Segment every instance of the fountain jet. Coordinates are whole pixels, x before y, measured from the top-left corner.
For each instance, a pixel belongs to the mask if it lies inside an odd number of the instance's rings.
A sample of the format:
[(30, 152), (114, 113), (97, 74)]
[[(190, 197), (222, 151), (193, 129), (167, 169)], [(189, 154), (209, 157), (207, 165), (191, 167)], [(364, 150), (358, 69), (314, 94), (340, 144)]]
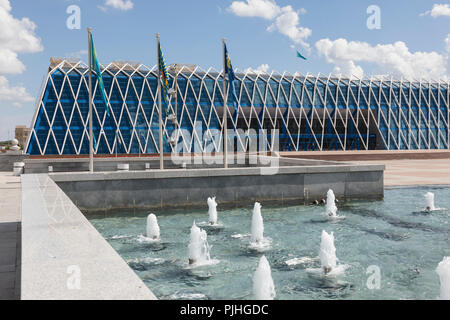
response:
[(149, 214), (147, 218), (146, 234), (148, 238), (150, 238), (156, 240), (160, 238), (160, 228), (158, 224), (156, 216), (153, 214)]
[(430, 192), (428, 192), (425, 194), (426, 204), (427, 204), (426, 209), (428, 211), (432, 211), (436, 210), (434, 203), (434, 193)]
[(189, 251), (189, 265), (206, 262), (210, 261), (210, 247), (208, 244), (206, 231), (199, 228), (194, 221), (192, 228), (191, 226), (190, 238), (190, 242), (188, 247)]
[(252, 218), (251, 231), (251, 241), (254, 242), (259, 243), (263, 241), (264, 239), (263, 235), (264, 231), (264, 227), (263, 220), (261, 213), (261, 204), (257, 202), (256, 202), (254, 206)]
[(319, 254), (319, 256), (324, 274), (328, 274), (335, 268), (337, 264), (336, 249), (334, 245), (334, 236), (332, 231), (330, 235), (323, 229), (321, 237), (321, 244)]
[(253, 279), (253, 292), (255, 296), (256, 300), (273, 300), (276, 294), (273, 280), (271, 274), (271, 269), (268, 261), (265, 256), (262, 256), (259, 262), (257, 269), (254, 274)]
[(215, 200), (215, 197), (208, 197), (207, 203), (209, 208), (208, 212), (209, 216), (209, 223), (212, 225), (216, 225), (217, 223), (217, 208), (216, 210), (217, 204)]
[(445, 257), (439, 264), (435, 272), (439, 275), (440, 279), (440, 295), (439, 299), (444, 300), (450, 300), (450, 257)]
[(337, 208), (335, 204), (335, 195), (333, 191), (333, 190), (329, 189), (327, 193), (326, 208), (326, 214), (330, 217), (336, 217), (337, 213)]

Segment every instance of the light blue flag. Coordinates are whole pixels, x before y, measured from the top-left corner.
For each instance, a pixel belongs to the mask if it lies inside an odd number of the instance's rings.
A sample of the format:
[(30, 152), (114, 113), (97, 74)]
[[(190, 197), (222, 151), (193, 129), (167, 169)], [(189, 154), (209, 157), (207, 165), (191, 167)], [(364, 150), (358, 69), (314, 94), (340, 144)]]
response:
[(92, 59), (93, 67), (96, 74), (98, 85), (98, 89), (100, 92), (103, 101), (106, 107), (106, 112), (109, 117), (110, 113), (108, 103), (106, 98), (104, 85), (101, 72), (100, 66), (98, 60), (97, 54), (95, 48), (92, 35), (91, 36), (91, 41)]

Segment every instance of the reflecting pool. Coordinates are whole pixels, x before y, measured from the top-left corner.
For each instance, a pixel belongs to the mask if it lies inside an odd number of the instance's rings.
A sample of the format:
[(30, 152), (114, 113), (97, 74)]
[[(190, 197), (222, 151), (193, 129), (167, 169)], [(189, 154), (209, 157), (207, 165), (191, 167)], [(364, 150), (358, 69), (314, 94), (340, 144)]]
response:
[[(209, 221), (207, 198), (203, 210), (186, 210), (127, 212), (109, 213), (105, 215), (88, 215), (88, 219), (140, 277), (159, 299), (254, 299), (252, 279), (261, 257), (265, 256), (269, 262), (276, 293), (275, 299), (436, 299), (439, 295), (439, 279), (435, 269), (444, 256), (450, 256), (450, 209), (450, 188), (419, 187), (386, 190), (384, 201), (336, 203), (340, 219), (329, 218), (325, 205), (270, 207), (261, 202), (261, 213), (264, 225), (265, 246), (255, 246), (251, 244), (253, 206), (233, 209), (222, 209), (220, 202), (220, 194), (216, 195), (217, 207), (217, 223), (213, 226)], [(334, 234), (334, 244), (339, 266), (345, 266), (344, 271), (332, 276), (309, 271), (322, 268), (319, 254), (322, 230)], [(210, 263), (189, 266), (189, 245), (191, 229), (194, 222), (202, 229), (206, 231), (210, 257)], [(160, 240), (155, 241), (146, 237), (147, 215), (153, 212), (157, 217), (160, 230)], [(440, 210), (426, 212), (427, 202), (425, 195), (428, 191), (434, 193), (435, 206)]]

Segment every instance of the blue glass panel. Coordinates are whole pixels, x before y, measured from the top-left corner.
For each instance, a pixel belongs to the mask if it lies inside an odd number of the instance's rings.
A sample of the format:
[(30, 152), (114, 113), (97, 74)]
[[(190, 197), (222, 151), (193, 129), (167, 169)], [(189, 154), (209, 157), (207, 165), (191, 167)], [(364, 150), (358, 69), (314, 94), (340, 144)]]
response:
[(201, 81), (201, 80), (195, 77), (191, 77), (190, 82), (191, 84), (191, 88), (189, 89), (194, 90), (190, 92), (193, 93), (192, 92), (196, 94), (194, 95), (192, 94), (192, 98), (201, 96), (200, 95)]
[(69, 129), (71, 133), (75, 143), (75, 147), (78, 149), (80, 145), (83, 131), (84, 127), (82, 123), (82, 121), (78, 111), (75, 110), (73, 114)]
[(260, 80), (259, 79), (256, 83), (257, 88), (255, 94), (258, 94), (259, 96), (259, 97), (255, 99), (258, 100), (259, 98), (258, 104), (253, 103), (255, 104), (253, 105), (260, 107), (264, 106), (265, 102), (266, 89), (266, 85), (264, 81)]
[(144, 78), (140, 76), (136, 76), (136, 75), (132, 77), (132, 81), (137, 92), (137, 96), (140, 98), (142, 94), (142, 90), (144, 81)]
[(133, 135), (130, 149), (129, 153), (132, 154), (137, 154), (141, 153), (140, 148), (138, 141), (138, 138), (134, 135)]
[(217, 107), (223, 106), (224, 102), (223, 101), (223, 97), (221, 91), (223, 88), (223, 81), (221, 80), (219, 80), (215, 86), (214, 97), (214, 105)]
[(89, 111), (89, 95), (88, 90), (83, 80), (80, 85), (79, 93), (77, 98), (77, 102), (83, 119), (85, 121), (87, 120)]
[(123, 138), (125, 145), (128, 146), (130, 142), (131, 138), (132, 128), (131, 122), (126, 113), (124, 113), (120, 122), (120, 128), (121, 134)]
[(74, 71), (73, 71), (68, 74), (68, 79), (71, 85), (73, 91), (75, 95), (77, 94), (80, 83), (82, 77), (78, 72)]
[(130, 79), (129, 78), (129, 77), (122, 73), (118, 73), (120, 74), (116, 75), (116, 78), (119, 85), (120, 90), (123, 96), (127, 95), (126, 94), (127, 86)]
[(33, 155), (41, 155), (41, 153), (40, 151), (37, 143), (35, 134), (33, 133), (31, 136), (27, 151), (28, 154)]
[(138, 97), (133, 87), (131, 86), (130, 85), (126, 98), (126, 104), (129, 112), (133, 121), (136, 117), (138, 107), (138, 103), (139, 103)]
[(74, 105), (75, 99), (71, 91), (69, 81), (65, 81), (61, 95), (60, 103), (61, 103), (64, 113), (65, 116), (67, 121), (69, 121), (72, 112), (74, 108)]
[(65, 155), (72, 155), (76, 154), (76, 151), (71, 140), (69, 136), (68, 136), (62, 153)]
[(85, 135), (83, 139), (82, 144), (80, 149), (79, 154), (85, 154), (83, 155), (89, 154), (89, 142), (88, 135)]
[(102, 75), (102, 77), (104, 85), (105, 90), (105, 94), (107, 97), (108, 98), (111, 92), (113, 83), (113, 77), (108, 74), (109, 73), (104, 72)]
[(35, 129), (38, 141), (41, 148), (43, 150), (48, 136), (50, 127), (42, 108), (41, 108), (38, 115), (38, 120), (36, 123)]
[(104, 135), (102, 135), (98, 138), (97, 143), (97, 150), (96, 154), (110, 154), (106, 141)]
[(59, 154), (54, 140), (51, 134), (48, 140), (47, 145), (45, 152), (46, 155), (57, 155)]
[(63, 116), (63, 114), (60, 108), (57, 108), (52, 128), (56, 139), (56, 142), (60, 150), (62, 150), (64, 145), (64, 140), (66, 133), (67, 129), (67, 125), (65, 123)]
[[(56, 107), (56, 106), (58, 99), (53, 85), (51, 81), (49, 81), (46, 90), (46, 98), (44, 102), (44, 106), (48, 117), (50, 122), (52, 121)], [(61, 82), (60, 84), (60, 88), (61, 86)]]

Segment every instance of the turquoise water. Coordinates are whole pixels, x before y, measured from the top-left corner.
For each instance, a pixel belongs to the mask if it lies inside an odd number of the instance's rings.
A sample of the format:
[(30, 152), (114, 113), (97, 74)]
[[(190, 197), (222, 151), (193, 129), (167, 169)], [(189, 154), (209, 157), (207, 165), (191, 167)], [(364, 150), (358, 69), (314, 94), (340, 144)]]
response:
[[(450, 188), (419, 188), (386, 190), (384, 201), (337, 203), (338, 215), (346, 217), (331, 222), (324, 214), (326, 206), (304, 206), (272, 207), (262, 205), (265, 230), (263, 235), (271, 239), (271, 245), (264, 253), (249, 248), (252, 212), (253, 206), (229, 210), (221, 210), (220, 195), (217, 195), (220, 228), (200, 225), (208, 220), (208, 208), (205, 200), (204, 210), (155, 211), (161, 230), (161, 242), (152, 244), (141, 240), (145, 233), (147, 212), (109, 214), (105, 216), (88, 216), (89, 220), (154, 293), (159, 299), (253, 299), (252, 286), (252, 276), (263, 253), (270, 263), (276, 291), (276, 299), (436, 299), (439, 294), (439, 278), (434, 271), (444, 256), (450, 256), (450, 210), (446, 209), (425, 214), (420, 212), (426, 205), (424, 194), (429, 191), (435, 193), (435, 207), (450, 208)], [(336, 252), (340, 264), (349, 265), (344, 274), (335, 278), (312, 277), (307, 269), (320, 267), (318, 255), (322, 230), (334, 232)], [(188, 268), (188, 247), (190, 228), (194, 220), (206, 231), (211, 249), (211, 258), (216, 259), (218, 263), (195, 268)], [(370, 290), (366, 284), (371, 273), (367, 274), (367, 267), (377, 265), (381, 273), (380, 288)], [(304, 263), (289, 265), (285, 262), (297, 258), (303, 258)]]

